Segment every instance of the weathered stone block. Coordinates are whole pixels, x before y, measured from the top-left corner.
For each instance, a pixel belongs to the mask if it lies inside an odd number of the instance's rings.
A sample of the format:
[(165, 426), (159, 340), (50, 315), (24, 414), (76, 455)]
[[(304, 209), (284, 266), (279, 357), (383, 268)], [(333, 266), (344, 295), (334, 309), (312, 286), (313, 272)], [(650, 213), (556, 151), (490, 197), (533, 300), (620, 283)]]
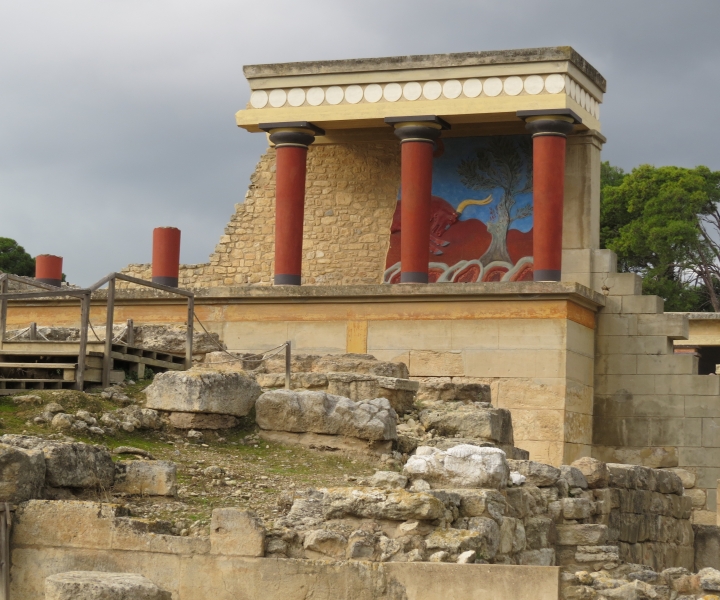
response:
[(411, 456), (404, 467), (403, 473), (411, 479), (423, 479), (435, 487), (450, 488), (491, 488), (498, 489), (506, 487), (509, 476), (509, 471), (504, 452), (496, 448), (485, 448), (469, 445), (459, 445), (444, 451), (425, 446), (418, 448), (415, 456)]
[(202, 430), (207, 429), (215, 430), (232, 428), (237, 426), (239, 422), (238, 418), (232, 415), (204, 413), (176, 412), (172, 412), (169, 417), (169, 421), (171, 426), (178, 429), (198, 429)]
[[(445, 551), (451, 554), (457, 554), (469, 550), (475, 550), (478, 556), (485, 560), (492, 559), (497, 553), (499, 537), (499, 530), (497, 525), (492, 519), (484, 519), (483, 524), (476, 529), (436, 529), (425, 541), (427, 551)], [(484, 518), (478, 516), (478, 520)]]
[(192, 369), (188, 371), (171, 371), (158, 374), (151, 385), (146, 388), (147, 408), (176, 412), (211, 413), (243, 416), (248, 415), (262, 391), (255, 380), (242, 373), (236, 372), (224, 372), (199, 369)]
[(115, 471), (111, 456), (107, 449), (82, 443), (64, 443), (46, 440), (31, 436), (15, 435), (9, 434), (1, 437), (0, 442), (21, 448), (42, 450), (45, 460), (45, 484), (51, 487), (88, 488), (109, 488), (113, 485)]
[(23, 449), (0, 443), (0, 502), (17, 503), (40, 497), (45, 481), (46, 468), (44, 456), (41, 449)]
[(666, 469), (676, 474), (680, 479), (682, 484), (685, 489), (690, 489), (695, 487), (697, 478), (695, 473), (682, 468), (677, 467), (675, 468)]
[(256, 420), (261, 429), (299, 433), (310, 432), (322, 434), (341, 435), (370, 440), (388, 440), (397, 439), (396, 428), (397, 415), (390, 405), (387, 399), (379, 398), (366, 402), (354, 402), (349, 399), (321, 392), (303, 391), (278, 390), (262, 393), (256, 404)]
[(408, 478), (401, 474), (393, 471), (378, 471), (370, 478), (370, 486), (372, 487), (384, 489), (404, 489), (408, 482)]
[(586, 546), (603, 545), (607, 540), (608, 527), (604, 525), (592, 524), (579, 524), (575, 525), (556, 525), (557, 535), (557, 544), (561, 546), (574, 546), (579, 545)]
[(114, 492), (119, 493), (147, 496), (174, 496), (177, 492), (177, 484), (176, 480), (177, 468), (175, 463), (168, 461), (146, 461), (136, 460), (134, 461), (120, 461), (115, 464), (115, 475)]
[(566, 465), (561, 465), (559, 468), (561, 472), (561, 477), (566, 480), (570, 488), (588, 489), (588, 482), (582, 471), (577, 467)]
[(694, 537), (695, 565), (695, 570), (700, 570), (709, 567), (720, 570), (720, 527), (712, 525), (693, 525)]
[(585, 498), (564, 498), (560, 500), (562, 508), (562, 514), (564, 519), (569, 520), (581, 520), (590, 518), (593, 508), (591, 502)]
[(543, 549), (527, 550), (520, 553), (517, 558), (518, 564), (523, 565), (550, 566), (554, 566), (556, 563), (555, 549), (551, 548), (541, 548)]
[(409, 375), (407, 366), (403, 363), (380, 361), (370, 354), (331, 354), (322, 357), (313, 362), (311, 370), (322, 373), (331, 373), (335, 372), (352, 373), (362, 373), (380, 376), (407, 379)]
[(339, 559), (345, 558), (348, 541), (342, 534), (331, 531), (323, 530), (316, 530), (306, 533), (303, 543), (303, 547), (307, 550), (320, 553), (324, 555)]
[(518, 472), (526, 478), (525, 484), (541, 487), (549, 487), (554, 485), (559, 480), (561, 473), (558, 468), (546, 464), (528, 460), (514, 460), (510, 459), (508, 462), (509, 470)]
[(172, 594), (161, 589), (148, 579), (139, 574), (78, 571), (50, 575), (45, 581), (45, 600), (171, 600)]
[(440, 436), (469, 438), (479, 440), (489, 441), (500, 444), (514, 445), (512, 420), (510, 411), (506, 409), (494, 409), (482, 408), (475, 404), (446, 403), (421, 412), (419, 416), (421, 423), (426, 430), (434, 429)]
[(497, 523), (501, 522), (505, 511), (506, 501), (502, 494), (495, 490), (479, 489), (481, 490), (461, 489), (453, 489), (452, 492), (460, 495), (460, 515), (464, 517), (488, 517), (494, 519)]
[(414, 493), (398, 490), (389, 491), (370, 488), (330, 488), (326, 492), (323, 502), (325, 519), (343, 518), (349, 516), (373, 519), (385, 519), (398, 521), (415, 520), (435, 520), (445, 515), (445, 507), (443, 502), (429, 493), (422, 492)]
[(528, 518), (525, 527), (525, 531), (527, 543), (527, 549), (534, 550), (545, 548), (550, 548), (555, 545), (557, 536), (555, 524), (553, 520), (546, 516), (537, 516)]
[(252, 512), (233, 508), (213, 509), (210, 528), (211, 554), (217, 554), (239, 556), (262, 557), (265, 551), (265, 530), (261, 522)]

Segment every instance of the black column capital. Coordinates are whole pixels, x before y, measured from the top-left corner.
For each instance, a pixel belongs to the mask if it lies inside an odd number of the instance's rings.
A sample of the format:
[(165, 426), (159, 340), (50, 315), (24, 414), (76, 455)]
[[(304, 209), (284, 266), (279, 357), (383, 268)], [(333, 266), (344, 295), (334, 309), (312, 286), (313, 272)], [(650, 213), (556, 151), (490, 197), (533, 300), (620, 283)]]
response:
[(547, 109), (543, 110), (527, 110), (517, 111), (516, 115), (526, 122), (526, 128), (534, 137), (547, 135), (565, 137), (574, 130), (574, 124), (582, 124), (582, 119), (570, 109)]
[(386, 124), (393, 126), (395, 129), (395, 134), (402, 142), (409, 141), (416, 141), (433, 143), (441, 134), (441, 130), (446, 130), (451, 128), (450, 124), (441, 118), (433, 115), (425, 116), (389, 117), (384, 119)]
[(304, 147), (306, 148), (315, 141), (315, 137), (325, 135), (325, 131), (321, 128), (309, 122), (279, 122), (275, 123), (260, 123), (259, 128), (264, 131), (268, 132), (270, 141), (276, 148), (286, 146)]

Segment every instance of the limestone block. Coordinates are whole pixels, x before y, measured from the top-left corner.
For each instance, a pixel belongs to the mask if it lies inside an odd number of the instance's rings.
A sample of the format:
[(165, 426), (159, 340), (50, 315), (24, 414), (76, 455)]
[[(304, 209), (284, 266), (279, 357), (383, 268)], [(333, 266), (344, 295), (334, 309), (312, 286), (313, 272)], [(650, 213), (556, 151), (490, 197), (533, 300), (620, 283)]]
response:
[(147, 408), (176, 412), (213, 413), (241, 416), (249, 414), (261, 392), (259, 385), (251, 377), (239, 372), (225, 372), (200, 369), (191, 369), (187, 371), (170, 371), (156, 375), (151, 385), (146, 388)]
[(633, 295), (631, 296), (625, 295), (622, 301), (622, 313), (645, 314), (659, 314), (663, 313), (664, 307), (664, 301), (660, 296), (644, 295)]
[(454, 401), (470, 403), (471, 402), (491, 402), (491, 390), (489, 385), (477, 382), (465, 382), (456, 380), (452, 382), (450, 377), (435, 377), (433, 378), (426, 378), (419, 382), (420, 386), (417, 395), (417, 399), (421, 401), (434, 402), (450, 402)]
[(607, 273), (611, 274), (617, 272), (617, 255), (609, 249), (592, 249), (592, 273)]
[(545, 548), (550, 548), (555, 545), (557, 536), (555, 522), (550, 517), (541, 515), (528, 518), (525, 524), (526, 545), (528, 549), (535, 550)]
[(541, 548), (543, 549), (527, 550), (520, 553), (517, 558), (519, 566), (520, 565), (551, 566), (556, 564), (555, 548)]
[(393, 378), (408, 379), (409, 375), (408, 368), (404, 363), (380, 361), (370, 354), (354, 354), (330, 354), (322, 357), (313, 362), (312, 369), (306, 369), (321, 373), (353, 373), (366, 374)]
[(370, 478), (370, 486), (372, 487), (386, 489), (403, 489), (406, 487), (408, 480), (404, 475), (393, 471), (378, 471)]
[[(181, 355), (185, 354), (187, 328), (181, 325), (164, 325), (148, 324), (135, 327), (135, 345), (141, 348), (147, 348), (155, 351)], [(217, 351), (224, 347), (216, 333), (208, 334), (201, 330), (193, 329), (193, 355)]]
[(170, 461), (149, 461), (135, 460), (133, 461), (120, 461), (115, 464), (115, 475), (114, 492), (119, 493), (147, 496), (174, 496), (177, 492), (177, 484), (176, 480), (177, 470), (176, 464)]
[(578, 546), (575, 556), (575, 560), (579, 563), (610, 562), (620, 562), (619, 550), (619, 546), (607, 546), (600, 545), (596, 546)]
[(720, 569), (720, 527), (712, 525), (693, 525), (694, 537), (695, 561), (695, 570), (700, 570), (709, 567), (716, 569)]
[(210, 531), (211, 554), (217, 554), (239, 556), (262, 557), (265, 551), (265, 530), (260, 520), (252, 512), (234, 508), (216, 508), (212, 512)]
[(477, 525), (478, 529), (437, 529), (425, 539), (425, 544), (428, 551), (444, 551), (450, 554), (459, 554), (468, 550), (475, 550), (479, 558), (486, 560), (494, 558), (497, 553), (499, 538), (499, 527), (493, 520), (479, 517), (475, 519), (484, 521), (482, 525)]
[(0, 437), (0, 442), (21, 448), (42, 450), (45, 460), (45, 484), (51, 487), (90, 488), (100, 487), (108, 489), (112, 486), (114, 479), (114, 467), (110, 453), (106, 448), (93, 446), (82, 443), (63, 443), (30, 436), (8, 434)]
[(215, 430), (232, 428), (237, 426), (239, 422), (238, 418), (232, 415), (227, 414), (198, 413), (186, 412), (172, 412), (169, 417), (169, 421), (171, 426), (178, 429), (192, 429), (201, 430), (208, 429)]
[(339, 559), (345, 558), (348, 541), (342, 534), (331, 531), (323, 530), (316, 530), (306, 533), (303, 543), (303, 547), (307, 550), (320, 553), (324, 555)]
[(148, 579), (139, 574), (127, 573), (115, 573), (84, 571), (72, 571), (49, 576), (45, 581), (45, 600), (171, 600), (171, 593), (161, 589)]
[(593, 512), (593, 507), (587, 498), (564, 498), (560, 500), (562, 509), (562, 515), (565, 520), (582, 520), (590, 518)]
[(519, 473), (527, 478), (525, 484), (540, 487), (549, 487), (554, 485), (560, 479), (561, 471), (557, 468), (550, 465), (528, 460), (513, 460), (511, 459), (507, 461), (510, 469)]
[(561, 477), (567, 481), (570, 488), (575, 488), (588, 489), (588, 482), (582, 471), (578, 467), (567, 465), (561, 465), (559, 468), (561, 472)]
[(412, 480), (423, 479), (436, 488), (491, 488), (498, 489), (506, 487), (509, 476), (509, 468), (503, 451), (496, 448), (484, 448), (465, 444), (453, 447), (445, 451), (426, 446), (419, 447), (416, 451), (416, 455), (410, 457), (402, 472)]
[[(291, 383), (291, 389), (327, 389), (328, 383), (326, 374), (316, 373), (292, 372), (290, 377)], [(285, 374), (284, 373), (260, 373), (256, 375), (256, 382), (263, 388), (280, 388), (285, 386)]]
[(675, 340), (687, 340), (689, 336), (689, 321), (687, 315), (662, 313), (664, 314), (642, 314), (638, 315), (637, 328), (638, 335), (665, 335), (669, 338)]
[(505, 499), (501, 493), (495, 490), (491, 490), (453, 489), (452, 492), (460, 495), (460, 515), (463, 517), (488, 517), (500, 523), (505, 512), (506, 503)]
[(699, 488), (694, 488), (685, 490), (685, 495), (690, 497), (692, 501), (692, 505), (693, 509), (705, 509), (707, 502), (707, 494), (705, 489)]
[(267, 430), (293, 432), (297, 433), (310, 432), (322, 434), (341, 435), (370, 440), (391, 440), (397, 438), (396, 427), (397, 415), (390, 405), (387, 399), (379, 398), (366, 402), (354, 402), (349, 399), (321, 392), (305, 391), (276, 390), (263, 393), (256, 402), (256, 419), (260, 428)]
[(387, 398), (395, 411), (399, 414), (403, 414), (412, 408), (415, 400), (415, 394), (419, 387), (419, 382), (410, 380), (359, 373), (327, 373), (328, 393), (348, 398), (354, 401), (365, 401), (380, 397)]
[(603, 545), (607, 541), (608, 531), (608, 527), (604, 525), (594, 524), (576, 524), (574, 525), (557, 525), (557, 544), (561, 546), (574, 546), (578, 545), (587, 546)]
[(46, 468), (44, 456), (41, 449), (23, 449), (0, 443), (0, 502), (17, 503), (40, 497), (45, 482)]
[(374, 488), (331, 488), (326, 490), (324, 500), (324, 515), (326, 519), (342, 518), (348, 516), (363, 518), (403, 521), (415, 519), (420, 520), (434, 520), (444, 515), (445, 509), (443, 502), (429, 493), (421, 492), (413, 493), (402, 490), (385, 490)]
[(500, 444), (514, 444), (511, 412), (506, 409), (497, 409), (483, 408), (475, 404), (444, 403), (420, 412), (419, 419), (426, 431), (434, 429), (437, 435), (449, 437), (458, 437), (489, 441)]
[(635, 296), (642, 293), (642, 278), (634, 273), (594, 273), (592, 280), (594, 289), (599, 291), (603, 290), (607, 290), (609, 296)]
[(711, 567), (706, 567), (697, 572), (700, 579), (700, 587), (706, 592), (720, 592), (720, 571)]
[(439, 352), (428, 350), (410, 350), (410, 374), (414, 377), (432, 377), (465, 376), (465, 371), (463, 353), (459, 352)]
[(15, 515), (13, 538), (17, 544), (28, 545), (35, 544), (40, 539), (48, 546), (79, 548), (110, 548), (115, 517), (126, 515), (127, 511), (117, 505), (94, 502), (66, 501), (48, 501), (32, 500), (19, 507)]

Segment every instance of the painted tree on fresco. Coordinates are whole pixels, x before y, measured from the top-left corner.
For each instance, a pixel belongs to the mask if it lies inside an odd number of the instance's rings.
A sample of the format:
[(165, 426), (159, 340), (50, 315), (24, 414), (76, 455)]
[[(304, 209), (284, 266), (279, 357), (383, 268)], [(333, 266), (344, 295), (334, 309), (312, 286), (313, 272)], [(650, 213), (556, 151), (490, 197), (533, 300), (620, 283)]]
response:
[(492, 237), (490, 246), (480, 259), (483, 265), (496, 261), (512, 262), (507, 247), (507, 232), (513, 222), (532, 215), (532, 204), (516, 208), (516, 197), (532, 191), (533, 184), (532, 171), (532, 143), (529, 137), (494, 136), (487, 147), (477, 149), (474, 157), (462, 160), (458, 166), (458, 174), (463, 185), (473, 190), (489, 192), (499, 188), (502, 193), (496, 206), (491, 207), (489, 220), (487, 227)]

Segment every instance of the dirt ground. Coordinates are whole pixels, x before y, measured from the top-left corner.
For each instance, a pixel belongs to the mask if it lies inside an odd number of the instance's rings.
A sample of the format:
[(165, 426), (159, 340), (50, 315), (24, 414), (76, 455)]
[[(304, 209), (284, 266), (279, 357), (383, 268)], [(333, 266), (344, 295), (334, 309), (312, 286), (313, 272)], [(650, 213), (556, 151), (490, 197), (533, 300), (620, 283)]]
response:
[[(248, 418), (236, 428), (219, 432), (205, 432), (202, 440), (190, 440), (184, 431), (171, 429), (135, 431), (131, 433), (120, 431), (114, 436), (90, 437), (60, 434), (45, 424), (35, 424), (32, 419), (43, 412), (43, 407), (52, 402), (59, 403), (69, 414), (84, 409), (99, 417), (103, 412), (119, 409), (120, 405), (100, 397), (101, 390), (91, 390), (87, 393), (65, 390), (61, 391), (26, 391), (21, 394), (41, 397), (39, 401), (18, 403), (15, 396), (0, 396), (0, 434), (13, 433), (103, 445), (112, 450), (120, 446), (129, 446), (150, 452), (154, 459), (175, 461), (178, 471), (178, 494), (177, 498), (139, 497), (125, 497), (113, 494), (112, 490), (78, 494), (81, 499), (97, 498), (118, 503), (130, 508), (132, 515), (155, 521), (157, 529), (184, 535), (206, 534), (212, 510), (217, 507), (235, 506), (255, 511), (270, 527), (274, 519), (289, 509), (295, 492), (310, 487), (318, 488), (351, 484), (359, 478), (368, 476), (381, 467), (379, 462), (339, 452), (285, 446), (260, 440), (253, 419)], [(150, 381), (124, 386), (123, 392), (142, 407), (145, 399), (143, 391)], [(115, 456), (115, 460), (129, 460), (137, 456)]]

